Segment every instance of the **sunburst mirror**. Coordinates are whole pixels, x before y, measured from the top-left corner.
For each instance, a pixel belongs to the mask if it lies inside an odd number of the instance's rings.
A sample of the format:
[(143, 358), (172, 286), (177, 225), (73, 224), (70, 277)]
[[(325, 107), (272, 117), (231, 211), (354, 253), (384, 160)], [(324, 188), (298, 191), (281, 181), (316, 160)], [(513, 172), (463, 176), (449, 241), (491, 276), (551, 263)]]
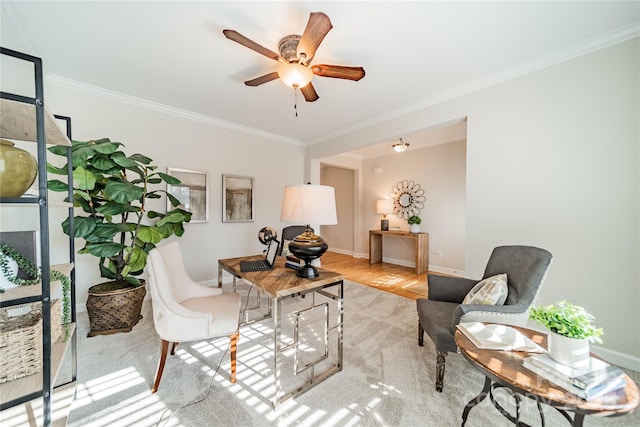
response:
[(394, 213), (398, 218), (407, 220), (410, 217), (414, 215), (419, 215), (424, 206), (424, 202), (426, 199), (424, 189), (418, 184), (408, 180), (404, 180), (398, 182), (392, 189), (389, 195), (394, 201)]

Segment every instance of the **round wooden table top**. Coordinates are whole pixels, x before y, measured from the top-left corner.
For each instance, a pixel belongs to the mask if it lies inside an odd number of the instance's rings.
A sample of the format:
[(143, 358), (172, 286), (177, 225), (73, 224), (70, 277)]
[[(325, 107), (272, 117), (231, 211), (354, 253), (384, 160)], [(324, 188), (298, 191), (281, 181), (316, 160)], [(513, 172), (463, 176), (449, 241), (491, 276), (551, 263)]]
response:
[[(572, 408), (575, 412), (586, 414), (599, 414), (599, 416), (609, 416), (622, 415), (632, 411), (640, 404), (640, 398), (637, 386), (631, 378), (626, 374), (626, 387), (616, 391), (588, 401), (582, 399), (532, 372), (523, 366), (523, 360), (532, 353), (478, 349), (463, 333), (457, 330), (454, 337), (461, 353), (480, 371), (493, 380), (513, 388), (524, 396), (531, 395), (545, 403), (552, 406)], [(513, 326), (518, 330), (541, 346), (547, 349), (546, 334), (537, 331)]]

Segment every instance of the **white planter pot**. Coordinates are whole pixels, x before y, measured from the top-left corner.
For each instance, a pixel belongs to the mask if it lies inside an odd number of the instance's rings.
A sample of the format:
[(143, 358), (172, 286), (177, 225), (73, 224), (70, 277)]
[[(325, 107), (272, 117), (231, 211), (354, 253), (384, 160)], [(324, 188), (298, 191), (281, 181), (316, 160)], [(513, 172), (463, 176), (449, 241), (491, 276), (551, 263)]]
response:
[(410, 224), (409, 231), (412, 233), (418, 233), (420, 232), (420, 228), (419, 224)]
[(589, 343), (589, 339), (577, 339), (564, 336), (552, 332), (548, 332), (548, 353), (551, 358), (560, 363), (575, 368), (580, 369), (589, 368), (590, 364)]

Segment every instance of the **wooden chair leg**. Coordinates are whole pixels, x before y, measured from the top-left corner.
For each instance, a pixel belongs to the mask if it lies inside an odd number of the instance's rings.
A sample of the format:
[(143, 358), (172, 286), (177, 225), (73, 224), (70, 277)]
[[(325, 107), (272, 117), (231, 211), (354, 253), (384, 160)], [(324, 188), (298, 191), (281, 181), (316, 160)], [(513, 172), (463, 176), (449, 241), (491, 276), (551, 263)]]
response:
[(161, 347), (161, 355), (159, 361), (155, 378), (153, 388), (152, 386), (151, 393), (156, 393), (159, 386), (160, 381), (162, 376), (166, 360), (168, 352), (169, 342), (165, 340), (162, 340)]
[(231, 383), (236, 383), (236, 356), (237, 344), (239, 337), (239, 331), (230, 336), (230, 352), (231, 370), (230, 379)]
[(443, 382), (445, 371), (445, 359), (448, 353), (437, 350), (436, 378), (436, 392), (442, 392), (443, 388)]
[(424, 346), (424, 329), (420, 323), (419, 321), (418, 324), (418, 345), (420, 346)]
[(175, 355), (175, 352), (177, 347), (179, 343), (178, 342), (174, 342), (171, 350), (171, 355)]

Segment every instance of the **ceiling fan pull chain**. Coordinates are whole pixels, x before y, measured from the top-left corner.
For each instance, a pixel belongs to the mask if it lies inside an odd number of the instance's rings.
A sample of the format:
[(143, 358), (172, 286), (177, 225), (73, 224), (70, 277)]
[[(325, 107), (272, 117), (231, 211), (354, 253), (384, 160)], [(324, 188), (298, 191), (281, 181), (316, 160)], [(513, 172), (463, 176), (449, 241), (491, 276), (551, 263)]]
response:
[(297, 92), (296, 87), (293, 88), (294, 92), (294, 105), (295, 117), (298, 117), (297, 106)]

